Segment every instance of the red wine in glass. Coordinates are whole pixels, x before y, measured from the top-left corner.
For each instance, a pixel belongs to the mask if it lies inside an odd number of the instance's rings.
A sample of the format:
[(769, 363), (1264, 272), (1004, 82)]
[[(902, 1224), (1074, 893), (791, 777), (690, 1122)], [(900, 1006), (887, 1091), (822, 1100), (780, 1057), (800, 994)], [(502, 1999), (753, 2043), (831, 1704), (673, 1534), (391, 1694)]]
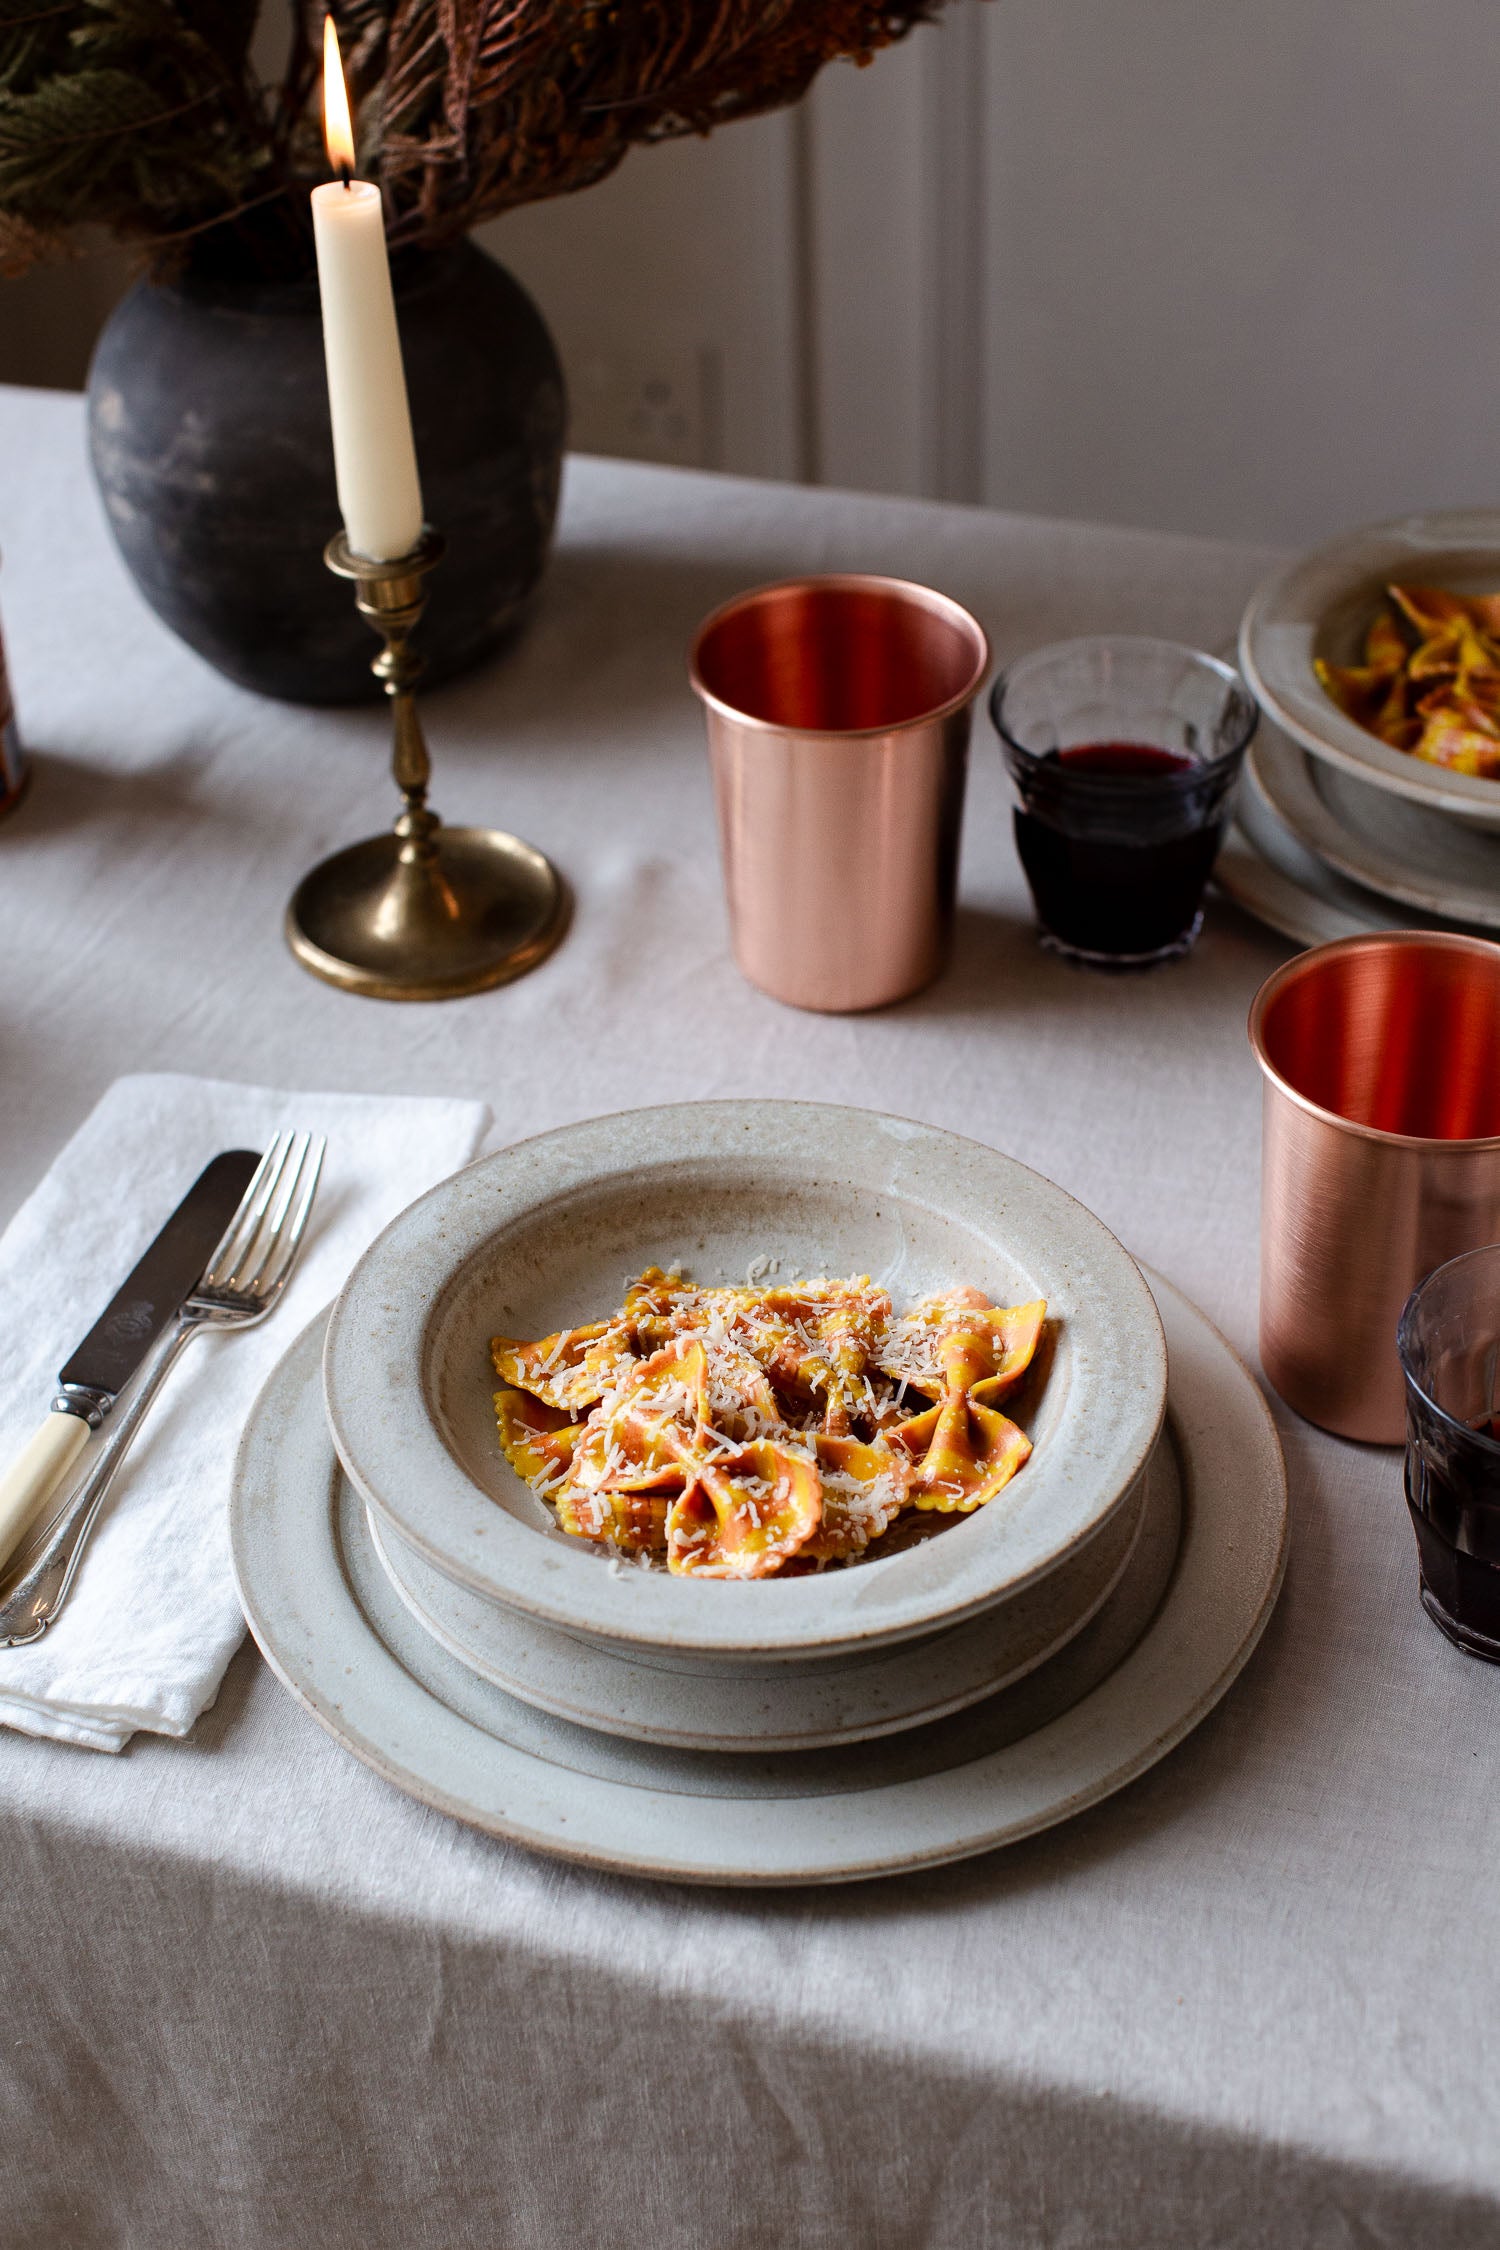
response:
[(1056, 753), (1060, 764), (1068, 773), (1093, 773), (1118, 777), (1159, 777), (1165, 774), (1191, 771), (1194, 761), (1185, 754), (1135, 742), (1107, 741), (1069, 747)]
[(1106, 740), (1065, 747), (1039, 758), (1022, 788), (1023, 801), (1014, 814), (1018, 849), (1043, 929), (1066, 951), (1097, 961), (1145, 963), (1185, 949), (1198, 928), (1203, 892), (1220, 845), (1226, 806), (1225, 775), (1182, 752), (1139, 741)]
[(1407, 1497), (1417, 1541), (1424, 1588), (1441, 1613), (1435, 1618), (1452, 1637), (1476, 1654), (1500, 1655), (1500, 1415), (1490, 1412), (1473, 1417), (1466, 1426), (1480, 1442), (1466, 1442), (1464, 1433), (1443, 1426), (1430, 1411), (1419, 1419), (1415, 1408), (1406, 1475)]

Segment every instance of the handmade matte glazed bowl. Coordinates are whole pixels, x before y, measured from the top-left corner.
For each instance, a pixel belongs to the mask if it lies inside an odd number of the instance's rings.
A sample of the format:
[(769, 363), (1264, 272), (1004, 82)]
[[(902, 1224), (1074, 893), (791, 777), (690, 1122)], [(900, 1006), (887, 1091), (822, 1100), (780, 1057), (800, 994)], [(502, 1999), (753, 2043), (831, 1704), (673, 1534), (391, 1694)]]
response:
[(1435, 511), (1361, 527), (1276, 567), (1254, 592), (1243, 616), (1239, 639), (1240, 667), (1262, 709), (1312, 755), (1366, 784), (1486, 830), (1500, 829), (1500, 782), (1425, 761), (1389, 745), (1345, 714), (1324, 691), (1313, 667), (1318, 657), (1338, 666), (1361, 663), (1365, 636), (1392, 583), (1444, 588), (1460, 595), (1490, 593), (1500, 581), (1500, 511), (1476, 509)]
[[(1166, 1351), (1151, 1292), (1118, 1241), (1081, 1205), (1027, 1167), (975, 1142), (900, 1119), (827, 1105), (724, 1101), (621, 1113), (549, 1133), (486, 1158), (432, 1190), (389, 1226), (356, 1267), (331, 1317), (324, 1361), (329, 1426), (350, 1480), (402, 1539), (447, 1576), (504, 1606), (605, 1645), (692, 1667), (755, 1659), (804, 1662), (870, 1650), (949, 1627), (1012, 1596), (1089, 1543), (1130, 1495), (1162, 1428)], [(742, 1281), (755, 1260), (777, 1259), (777, 1277), (870, 1274), (902, 1308), (931, 1289), (969, 1282), (1002, 1304), (1047, 1297), (1048, 1327), (1036, 1365), (1007, 1407), (1035, 1441), (1031, 1461), (996, 1500), (917, 1548), (794, 1580), (704, 1581), (609, 1566), (597, 1548), (567, 1536), (500, 1455), (492, 1414), (491, 1335), (539, 1336), (607, 1314), (646, 1264), (680, 1265), (700, 1284)]]
[(1049, 1660), (1119, 1596), (1142, 1542), (1181, 1502), (1173, 1445), (1164, 1437), (1129, 1498), (1090, 1541), (1022, 1591), (952, 1627), (868, 1652), (796, 1662), (750, 1658), (686, 1664), (606, 1646), (492, 1603), (424, 1562), (367, 1508), (372, 1548), (396, 1592), (433, 1639), (477, 1674), (531, 1707), (593, 1730), (676, 1748), (756, 1755), (871, 1740), (927, 1724), (1005, 1690)]

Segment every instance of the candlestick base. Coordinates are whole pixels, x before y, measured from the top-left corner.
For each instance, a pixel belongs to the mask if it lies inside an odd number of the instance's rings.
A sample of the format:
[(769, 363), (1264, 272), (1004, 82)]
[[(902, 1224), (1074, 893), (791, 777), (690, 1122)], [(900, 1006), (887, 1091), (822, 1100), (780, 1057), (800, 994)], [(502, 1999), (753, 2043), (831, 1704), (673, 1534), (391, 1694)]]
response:
[(503, 831), (438, 826), (427, 839), (401, 835), (398, 831), (366, 839), (321, 862), (302, 880), (287, 909), (286, 936), (294, 955), (311, 973), (344, 990), (386, 1000), (440, 1000), (488, 989), (528, 973), (553, 951), (568, 926), (568, 894), (559, 874), (539, 851)]
[(299, 885), (287, 910), (285, 929), (290, 949), (307, 970), (341, 989), (387, 1000), (438, 1000), (478, 992), (526, 974), (555, 948), (568, 926), (568, 892), (556, 870), (537, 849), (502, 831), (445, 827), (426, 801), (431, 765), (414, 697), (422, 666), (410, 638), (424, 607), (423, 579), (443, 556), (442, 536), (425, 526), (417, 545), (405, 555), (381, 561), (354, 554), (342, 532), (329, 542), (324, 559), (334, 574), (355, 582), (357, 607), (384, 644), (371, 666), (390, 700), (393, 725), (392, 774), (404, 804), (391, 832), (354, 845), (315, 866)]

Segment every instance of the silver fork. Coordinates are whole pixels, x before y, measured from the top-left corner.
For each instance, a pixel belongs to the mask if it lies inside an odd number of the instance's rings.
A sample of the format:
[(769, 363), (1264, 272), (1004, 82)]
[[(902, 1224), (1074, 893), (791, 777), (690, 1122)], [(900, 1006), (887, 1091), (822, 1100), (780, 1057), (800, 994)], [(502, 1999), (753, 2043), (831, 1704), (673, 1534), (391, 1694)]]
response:
[(49, 1526), (0, 1605), (0, 1648), (26, 1645), (40, 1637), (62, 1608), (101, 1505), (134, 1438), (177, 1357), (191, 1337), (205, 1329), (220, 1331), (253, 1326), (268, 1316), (282, 1294), (303, 1239), (316, 1192), (326, 1144), (322, 1136), (279, 1132), (268, 1148), (201, 1279), (143, 1363), (133, 1389), (78, 1489)]

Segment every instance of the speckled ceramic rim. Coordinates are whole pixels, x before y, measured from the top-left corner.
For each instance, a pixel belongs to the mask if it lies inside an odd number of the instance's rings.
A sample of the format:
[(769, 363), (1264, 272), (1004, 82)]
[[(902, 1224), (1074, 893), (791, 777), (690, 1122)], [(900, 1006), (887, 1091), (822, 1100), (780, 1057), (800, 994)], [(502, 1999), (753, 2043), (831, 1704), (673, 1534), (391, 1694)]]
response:
[[(779, 1796), (685, 1793), (661, 1778), (580, 1770), (561, 1725), (539, 1752), (504, 1738), (445, 1704), (381, 1637), (357, 1602), (335, 1524), (337, 1472), (320, 1416), (297, 1414), (300, 1342), (267, 1384), (242, 1437), (228, 1515), (237, 1590), (256, 1640), (283, 1685), (338, 1742), (386, 1780), (423, 1804), (510, 1841), (609, 1873), (725, 1885), (834, 1883), (927, 1868), (1013, 1842), (1067, 1819), (1129, 1783), (1180, 1743), (1229, 1689), (1253, 1651), (1278, 1597), (1287, 1553), (1287, 1491), (1280, 1442), (1267, 1404), (1243, 1365), (1201, 1314), (1157, 1280), (1172, 1355), (1172, 1423), (1186, 1482), (1182, 1543), (1165, 1595), (1145, 1633), (1101, 1684), (1035, 1731), (980, 1757), (892, 1783), (880, 1778), (881, 1742), (852, 1747), (864, 1784), (848, 1793)], [(422, 1629), (395, 1603), (416, 1637)]]
[(514, 1698), (568, 1722), (640, 1742), (752, 1755), (875, 1739), (929, 1723), (997, 1693), (1043, 1664), (1088, 1624), (1127, 1577), (1148, 1520), (1179, 1509), (1174, 1451), (1165, 1432), (1130, 1505), (1117, 1511), (1094, 1542), (1017, 1597), (945, 1632), (918, 1637), (853, 1659), (690, 1670), (636, 1653), (614, 1652), (486, 1602), (423, 1564), (393, 1536), (387, 1520), (366, 1508), (373, 1550), (395, 1592), (425, 1631), (469, 1668)]
[[(613, 1644), (729, 1657), (751, 1652), (790, 1659), (878, 1645), (945, 1626), (1004, 1598), (1055, 1565), (1119, 1506), (1147, 1460), (1163, 1421), (1167, 1369), (1160, 1318), (1139, 1269), (1103, 1225), (1063, 1191), (1011, 1157), (929, 1126), (851, 1108), (770, 1101), (690, 1104), (607, 1116), (515, 1144), (443, 1182), (397, 1218), (355, 1268), (332, 1313), (323, 1363), (330, 1428), (351, 1481), (402, 1537), (457, 1581), (545, 1621)], [(723, 1195), (748, 1177), (785, 1179), (787, 1196), (834, 1198), (867, 1191), (940, 1218), (1034, 1277), (1065, 1337), (1066, 1382), (1060, 1414), (1007, 1498), (916, 1551), (785, 1583), (688, 1582), (659, 1573), (608, 1574), (596, 1555), (530, 1529), (477, 1486), (446, 1443), (430, 1406), (429, 1338), (466, 1264), (514, 1224), (547, 1207), (565, 1227), (570, 1202), (614, 1177), (636, 1196), (686, 1163), (722, 1169)], [(492, 1385), (486, 1366), (474, 1366), (475, 1385)]]
[(1427, 764), (1386, 744), (1345, 716), (1325, 694), (1312, 667), (1321, 637), (1335, 613), (1364, 603), (1372, 615), (1383, 586), (1392, 580), (1442, 585), (1446, 574), (1487, 575), (1500, 587), (1500, 511), (1476, 510), (1423, 514), (1362, 527), (1275, 569), (1254, 593), (1244, 613), (1239, 640), (1239, 667), (1263, 709), (1310, 752), (1377, 786), (1486, 827), (1500, 827), (1500, 783)]
[(1242, 910), (1300, 946), (1310, 946), (1354, 934), (1366, 934), (1385, 929), (1428, 926), (1426, 918), (1414, 910), (1403, 910), (1363, 891), (1317, 860), (1286, 827), (1247, 769), (1232, 823), (1216, 861), (1213, 883)]
[(1330, 868), (1369, 892), (1456, 925), (1500, 931), (1500, 865), (1491, 884), (1476, 870), (1454, 877), (1450, 856), (1455, 844), (1495, 852), (1500, 840), (1473, 822), (1459, 824), (1435, 809), (1369, 786), (1367, 779), (1332, 768), (1347, 792), (1360, 792), (1385, 820), (1406, 823), (1409, 845), (1419, 856), (1404, 859), (1399, 831), (1386, 842), (1350, 821), (1338, 803), (1327, 800), (1316, 779), (1320, 762), (1276, 728), (1266, 728), (1249, 751), (1251, 782), (1295, 838)]

